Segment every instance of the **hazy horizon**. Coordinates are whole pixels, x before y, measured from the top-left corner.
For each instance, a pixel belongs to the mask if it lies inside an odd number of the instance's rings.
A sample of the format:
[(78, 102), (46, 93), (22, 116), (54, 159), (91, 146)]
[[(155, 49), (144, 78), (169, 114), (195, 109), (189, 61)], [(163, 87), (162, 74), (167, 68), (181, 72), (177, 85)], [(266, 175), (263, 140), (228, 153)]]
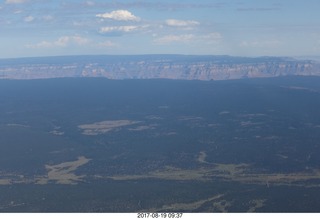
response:
[(286, 58), (298, 60), (307, 60), (316, 61), (316, 62), (320, 61), (320, 56), (314, 55), (315, 56), (310, 55), (292, 56), (271, 56), (273, 55), (267, 56), (269, 55), (261, 56), (247, 56), (223, 54), (214, 55), (208, 54), (173, 54), (175, 53), (169, 54), (160, 53), (158, 54), (64, 54), (60, 55), (58, 54), (54, 55), (34, 56), (29, 56), (7, 57), (0, 57), (0, 60), (4, 60), (25, 59), (49, 58), (70, 57), (91, 57), (106, 56), (115, 57), (120, 56), (118, 57), (124, 56), (122, 57), (129, 56), (127, 57), (142, 56), (186, 56), (211, 57), (224, 57), (243, 58), (255, 59), (271, 57), (272, 58)]

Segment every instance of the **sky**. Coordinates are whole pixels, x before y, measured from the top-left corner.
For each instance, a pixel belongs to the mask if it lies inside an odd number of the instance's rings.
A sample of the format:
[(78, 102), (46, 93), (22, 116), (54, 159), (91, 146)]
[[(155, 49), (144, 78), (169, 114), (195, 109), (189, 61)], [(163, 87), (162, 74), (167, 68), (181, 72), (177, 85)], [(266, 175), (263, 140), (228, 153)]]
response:
[(0, 58), (32, 57), (43, 56), (74, 55), (90, 55), (107, 54), (111, 55), (154, 54), (220, 55), (249, 56), (320, 56), (320, 0), (171, 0), (28, 0), (0, 0)]

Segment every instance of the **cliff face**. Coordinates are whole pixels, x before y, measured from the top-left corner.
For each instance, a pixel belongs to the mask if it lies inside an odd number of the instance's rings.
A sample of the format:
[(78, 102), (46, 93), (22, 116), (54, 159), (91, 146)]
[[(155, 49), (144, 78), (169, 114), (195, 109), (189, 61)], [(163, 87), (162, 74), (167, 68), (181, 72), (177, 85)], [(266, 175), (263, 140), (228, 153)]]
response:
[(35, 79), (48, 78), (71, 77), (103, 77), (111, 79), (154, 79), (158, 78), (167, 79), (196, 80), (222, 80), (248, 78), (267, 77), (273, 77), (291, 75), (305, 75), (320, 76), (320, 64), (314, 61), (306, 60), (296, 60), (288, 58), (267, 57), (253, 58), (248, 58), (224, 56), (190, 56), (168, 55), (153, 55), (149, 56), (81, 56), (59, 57), (34, 58), (14, 59), (6, 59), (0, 60), (0, 78), (13, 79)]

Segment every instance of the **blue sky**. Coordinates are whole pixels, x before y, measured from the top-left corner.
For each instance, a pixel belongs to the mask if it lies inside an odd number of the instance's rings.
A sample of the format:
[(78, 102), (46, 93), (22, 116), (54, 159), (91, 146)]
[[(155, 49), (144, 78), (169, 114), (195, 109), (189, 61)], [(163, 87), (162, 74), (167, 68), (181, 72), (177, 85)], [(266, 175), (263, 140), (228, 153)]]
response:
[(2, 0), (0, 4), (0, 58), (65, 55), (98, 54), (199, 54), (222, 55), (251, 56), (293, 56), (320, 55), (320, 0), (182, 0), (80, 0)]

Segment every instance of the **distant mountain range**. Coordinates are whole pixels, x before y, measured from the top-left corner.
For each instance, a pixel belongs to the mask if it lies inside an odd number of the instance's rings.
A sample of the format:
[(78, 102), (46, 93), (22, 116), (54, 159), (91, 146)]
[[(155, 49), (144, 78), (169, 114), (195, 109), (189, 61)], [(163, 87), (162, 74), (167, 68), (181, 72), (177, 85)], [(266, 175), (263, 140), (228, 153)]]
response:
[(275, 77), (291, 75), (320, 76), (320, 62), (311, 60), (304, 60), (285, 57), (259, 57), (255, 58), (224, 56), (198, 56), (176, 55), (147, 55), (117, 56), (102, 55), (98, 56), (63, 56), (51, 57), (29, 58), (5, 59), (0, 59), (0, 79), (40, 79), (51, 78), (74, 77), (102, 77), (112, 79), (169, 79), (192, 80), (223, 80), (249, 78)]

